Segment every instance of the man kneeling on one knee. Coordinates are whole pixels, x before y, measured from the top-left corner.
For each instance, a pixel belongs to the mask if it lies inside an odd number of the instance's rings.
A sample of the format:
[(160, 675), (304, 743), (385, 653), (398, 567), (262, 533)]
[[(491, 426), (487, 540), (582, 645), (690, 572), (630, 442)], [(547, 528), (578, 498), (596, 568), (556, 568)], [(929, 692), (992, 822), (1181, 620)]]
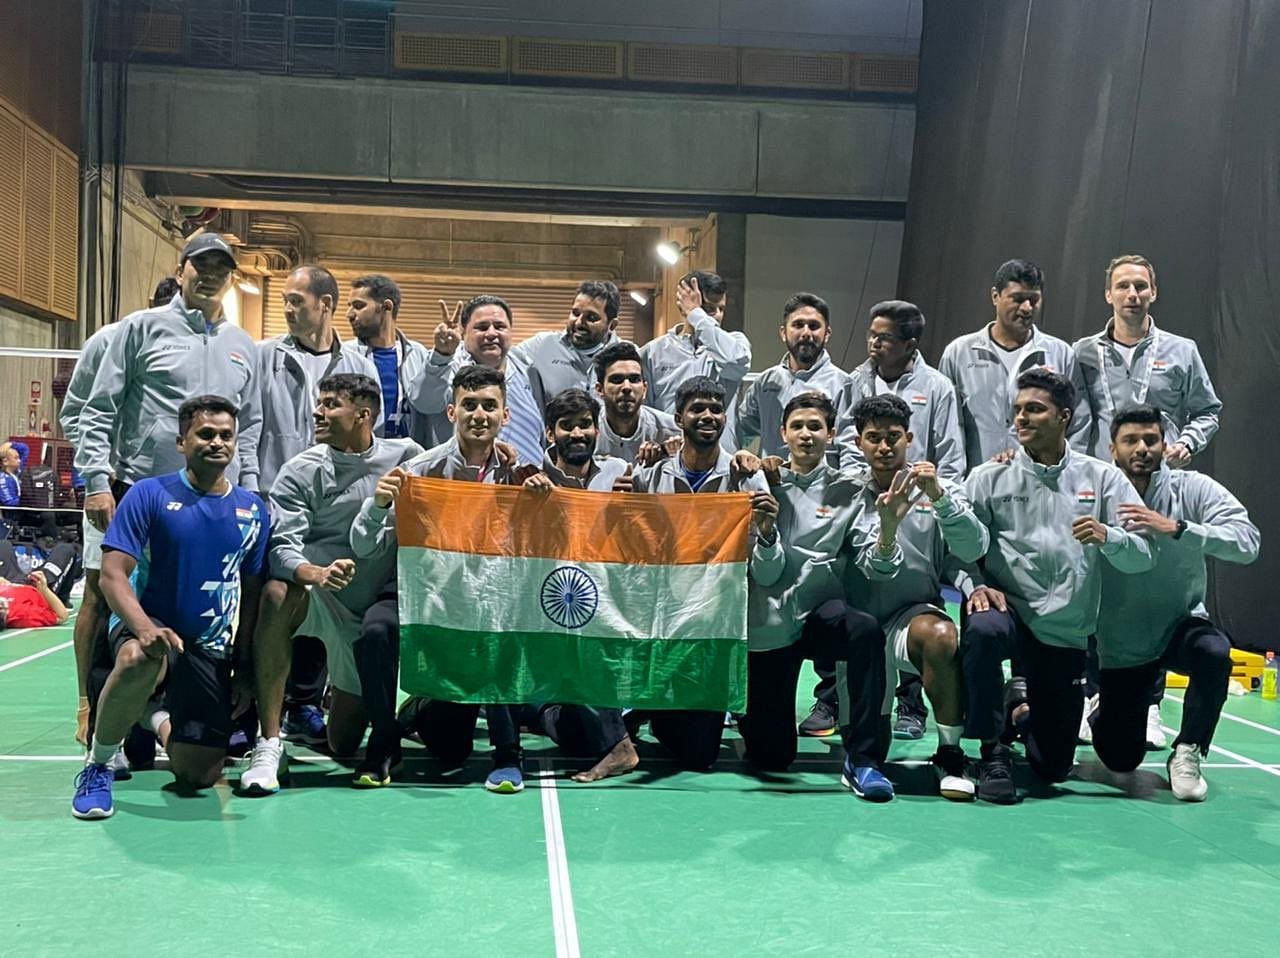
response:
[[(71, 812), (81, 820), (111, 817), (114, 758), (132, 724), (141, 718), (149, 698), (162, 682), (166, 683), (167, 720), (152, 721), (180, 784), (203, 788), (220, 781), (235, 714), (247, 710), (252, 698), (243, 638), (252, 633), (261, 578), (265, 572), (270, 529), (266, 507), (257, 496), (231, 484), (223, 474), (236, 456), (236, 407), (223, 397), (207, 395), (185, 401), (179, 409), (177, 446), (187, 462), (182, 472), (139, 480), (125, 495), (104, 538), (101, 586), (114, 615), (111, 637), (115, 663), (101, 695), (87, 764), (78, 777)], [(233, 645), (232, 629), (239, 613), (239, 633)]]

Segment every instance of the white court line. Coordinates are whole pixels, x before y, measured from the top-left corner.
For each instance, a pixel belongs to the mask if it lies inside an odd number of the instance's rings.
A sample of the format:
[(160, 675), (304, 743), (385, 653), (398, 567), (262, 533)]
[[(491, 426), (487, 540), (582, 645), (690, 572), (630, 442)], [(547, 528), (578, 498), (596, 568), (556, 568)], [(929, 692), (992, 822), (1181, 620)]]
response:
[[(1211, 744), (1209, 747), (1210, 751), (1215, 752), (1278, 777), (1280, 777), (1280, 770), (1272, 766), (1265, 765), (1247, 757), (1221, 747)], [(1178, 730), (1161, 725), (1161, 728), (1169, 735), (1175, 737), (1179, 734)]]
[(553, 767), (549, 759), (541, 759), (539, 775), (547, 859), (557, 958), (579, 958), (580, 952), (560, 811)]
[(52, 626), (23, 628), (12, 630), (5, 630), (0, 636), (0, 641), (11, 639), (29, 632), (47, 630), (51, 631), (72, 628), (71, 623)]
[[(1275, 735), (1280, 736), (1280, 729), (1278, 729), (1265, 725), (1222, 711), (1220, 717)], [(1181, 706), (1184, 702), (1184, 699), (1166, 691), (1165, 696)]]
[(60, 644), (9, 663), (0, 666), (0, 673), (4, 672), (43, 657), (70, 647), (74, 644), (70, 640)]

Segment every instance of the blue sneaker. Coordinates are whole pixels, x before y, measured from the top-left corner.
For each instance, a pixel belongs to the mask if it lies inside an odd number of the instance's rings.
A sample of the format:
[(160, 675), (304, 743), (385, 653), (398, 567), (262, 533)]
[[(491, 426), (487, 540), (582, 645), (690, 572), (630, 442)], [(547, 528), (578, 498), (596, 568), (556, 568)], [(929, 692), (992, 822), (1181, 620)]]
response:
[(853, 766), (846, 756), (841, 777), (842, 785), (850, 789), (859, 797), (872, 802), (886, 802), (894, 799), (894, 790), (890, 781), (874, 766)]
[(326, 726), (322, 710), (315, 705), (306, 705), (287, 711), (281, 735), (287, 740), (314, 746), (324, 745), (327, 741)]
[(112, 788), (114, 780), (114, 775), (109, 765), (88, 763), (75, 779), (76, 790), (72, 804), (72, 813), (74, 817), (87, 820), (109, 818), (113, 813)]
[(485, 780), (485, 787), (488, 791), (500, 794), (515, 794), (524, 790), (522, 770), (517, 766), (496, 767)]

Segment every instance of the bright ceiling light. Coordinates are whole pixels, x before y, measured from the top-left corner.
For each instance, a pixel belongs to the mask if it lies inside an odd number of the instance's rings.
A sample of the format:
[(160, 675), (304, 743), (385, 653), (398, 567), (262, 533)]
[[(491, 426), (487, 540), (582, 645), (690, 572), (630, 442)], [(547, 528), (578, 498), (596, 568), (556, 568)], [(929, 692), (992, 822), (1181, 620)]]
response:
[(648, 302), (648, 298), (641, 290), (629, 290), (630, 297), (640, 306), (645, 306)]
[(240, 281), (237, 285), (242, 292), (251, 295), (260, 295), (260, 291), (258, 287), (247, 281)]
[(657, 256), (669, 265), (675, 265), (678, 261), (682, 251), (676, 243), (669, 241), (658, 243), (655, 249)]

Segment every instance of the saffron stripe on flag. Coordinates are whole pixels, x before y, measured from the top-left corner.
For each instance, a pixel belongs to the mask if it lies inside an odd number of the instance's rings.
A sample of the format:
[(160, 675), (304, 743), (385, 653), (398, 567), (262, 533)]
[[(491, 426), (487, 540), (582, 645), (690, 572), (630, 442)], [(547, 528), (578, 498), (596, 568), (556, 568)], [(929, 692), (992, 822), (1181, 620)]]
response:
[(657, 709), (745, 710), (747, 645), (738, 635), (697, 641), (662, 639), (609, 639), (560, 634), (446, 630), (429, 625), (401, 624), (401, 687), (408, 693), (451, 702), (476, 703), (549, 702)]
[(407, 480), (397, 501), (397, 538), (399, 545), (481, 555), (534, 557), (576, 562), (681, 565), (745, 562), (750, 524), (749, 497), (746, 493), (678, 495), (600, 493), (558, 488), (544, 494), (516, 487), (414, 477)]

